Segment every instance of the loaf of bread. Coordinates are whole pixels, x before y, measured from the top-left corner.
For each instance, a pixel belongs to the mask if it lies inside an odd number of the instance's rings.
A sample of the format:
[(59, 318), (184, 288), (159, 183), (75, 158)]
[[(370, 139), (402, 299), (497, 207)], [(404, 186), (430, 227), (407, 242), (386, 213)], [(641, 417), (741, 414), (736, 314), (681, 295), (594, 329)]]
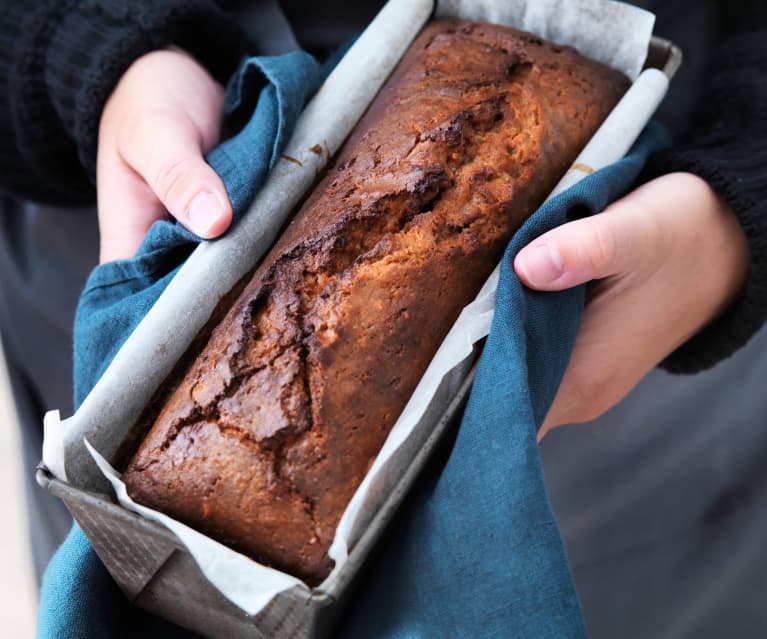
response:
[(511, 235), (545, 198), (628, 86), (627, 78), (564, 47), (555, 46), (530, 34), (490, 24), (439, 20), (425, 27), (342, 149), (334, 163), (259, 267), (236, 302), (158, 409), (152, 427), (122, 475), (132, 499), (170, 515), (261, 562), (297, 576), (311, 586), (323, 581), (334, 564), (326, 554), (341, 516), (446, 333), (495, 267)]

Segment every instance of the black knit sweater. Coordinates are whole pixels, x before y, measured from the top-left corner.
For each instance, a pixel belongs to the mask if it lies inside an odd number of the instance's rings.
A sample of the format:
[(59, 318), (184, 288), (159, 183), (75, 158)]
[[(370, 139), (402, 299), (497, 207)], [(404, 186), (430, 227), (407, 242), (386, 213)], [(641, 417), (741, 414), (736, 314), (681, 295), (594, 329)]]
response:
[[(157, 2), (125, 2), (102, 0), (16, 2), (5, 0), (0, 7), (0, 188), (25, 198), (62, 205), (94, 202), (94, 180), (99, 118), (105, 102), (123, 72), (141, 53), (172, 44), (188, 50), (221, 81), (232, 72), (248, 45), (230, 14), (210, 0), (161, 0)], [(653, 157), (644, 179), (672, 171), (690, 171), (706, 179), (734, 210), (748, 238), (751, 254), (751, 271), (743, 294), (725, 313), (671, 355), (663, 365), (672, 371), (689, 372), (707, 368), (745, 344), (767, 318), (767, 3), (763, 0), (711, 0), (719, 15), (721, 47), (715, 51), (707, 76), (707, 89), (691, 126), (674, 148)], [(319, 11), (323, 3), (313, 6), (286, 0), (287, 9), (302, 4), (305, 11)], [(693, 0), (668, 0), (681, 12)]]
[(61, 205), (90, 203), (95, 201), (94, 185), (98, 127), (102, 109), (116, 83), (132, 61), (144, 53), (171, 45), (181, 46), (196, 57), (222, 82), (233, 72), (246, 49), (245, 39), (230, 16), (211, 0), (165, 0), (157, 2), (124, 2), (117, 0), (44, 1), (10, 0), (0, 4), (0, 187), (27, 199)]
[(705, 179), (735, 212), (746, 235), (751, 255), (750, 274), (742, 294), (725, 312), (672, 354), (662, 365), (671, 372), (694, 372), (712, 366), (745, 344), (763, 325), (767, 316), (767, 1), (736, 1), (724, 3), (720, 15), (723, 38), (708, 66), (706, 90), (695, 111), (691, 125), (671, 149), (654, 155), (645, 172), (644, 179), (675, 171), (691, 172)]

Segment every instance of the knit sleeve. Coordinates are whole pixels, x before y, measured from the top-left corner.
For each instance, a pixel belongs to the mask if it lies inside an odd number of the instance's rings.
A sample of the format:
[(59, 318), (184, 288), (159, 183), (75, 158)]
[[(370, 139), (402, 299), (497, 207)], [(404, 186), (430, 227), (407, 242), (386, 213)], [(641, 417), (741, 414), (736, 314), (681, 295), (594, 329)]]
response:
[(690, 130), (677, 145), (652, 157), (645, 173), (644, 179), (675, 171), (691, 172), (706, 180), (735, 213), (746, 235), (751, 256), (750, 274), (740, 296), (726, 311), (668, 357), (661, 366), (672, 372), (690, 373), (709, 368), (741, 347), (760, 329), (767, 317), (767, 29), (752, 29), (724, 42), (717, 52), (710, 70), (706, 93), (701, 101)]
[(3, 2), (0, 10), (0, 188), (29, 199), (60, 204), (84, 204), (95, 200), (94, 180), (99, 120), (105, 103), (120, 77), (135, 59), (149, 51), (171, 45), (179, 46), (192, 54), (221, 82), (234, 70), (248, 46), (235, 21), (215, 3), (208, 0), (162, 0), (154, 2), (103, 0), (71, 1)]

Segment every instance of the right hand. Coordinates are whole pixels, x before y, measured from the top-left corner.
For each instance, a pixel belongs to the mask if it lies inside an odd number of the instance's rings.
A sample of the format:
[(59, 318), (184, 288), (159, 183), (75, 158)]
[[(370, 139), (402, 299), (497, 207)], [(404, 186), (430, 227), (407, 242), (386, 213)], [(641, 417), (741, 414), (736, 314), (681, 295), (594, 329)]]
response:
[(650, 181), (609, 206), (603, 213), (564, 224), (537, 238), (516, 256), (514, 267), (523, 284), (535, 290), (557, 291), (587, 282), (592, 282), (571, 358), (551, 408), (539, 432), (539, 440), (550, 428), (563, 424), (593, 420), (621, 400), (646, 373), (728, 307), (740, 293), (749, 273), (750, 257), (747, 241), (734, 213), (703, 179), (687, 173), (673, 173)]
[(137, 59), (123, 75), (104, 107), (100, 123), (97, 162), (97, 185), (101, 262), (132, 257), (152, 224), (170, 214), (191, 231), (205, 239), (218, 237), (229, 227), (232, 217), (232, 208), (222, 181), (204, 159), (204, 154), (218, 144), (222, 119), (224, 90), (191, 56), (180, 50), (170, 49), (151, 52)]

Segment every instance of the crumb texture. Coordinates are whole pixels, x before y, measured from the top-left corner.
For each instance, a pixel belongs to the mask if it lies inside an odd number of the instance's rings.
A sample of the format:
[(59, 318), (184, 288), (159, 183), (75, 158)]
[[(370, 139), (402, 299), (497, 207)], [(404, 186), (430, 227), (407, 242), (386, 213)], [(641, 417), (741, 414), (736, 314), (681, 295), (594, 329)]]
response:
[(449, 328), (492, 271), (511, 235), (542, 201), (628, 86), (626, 78), (565, 48), (555, 47), (530, 34), (481, 23), (438, 20), (424, 29), (341, 151), (333, 167), (311, 195), (161, 409), (149, 433), (123, 475), (133, 499), (167, 513), (262, 562), (298, 576), (313, 586), (333, 568), (327, 553), (341, 515)]

